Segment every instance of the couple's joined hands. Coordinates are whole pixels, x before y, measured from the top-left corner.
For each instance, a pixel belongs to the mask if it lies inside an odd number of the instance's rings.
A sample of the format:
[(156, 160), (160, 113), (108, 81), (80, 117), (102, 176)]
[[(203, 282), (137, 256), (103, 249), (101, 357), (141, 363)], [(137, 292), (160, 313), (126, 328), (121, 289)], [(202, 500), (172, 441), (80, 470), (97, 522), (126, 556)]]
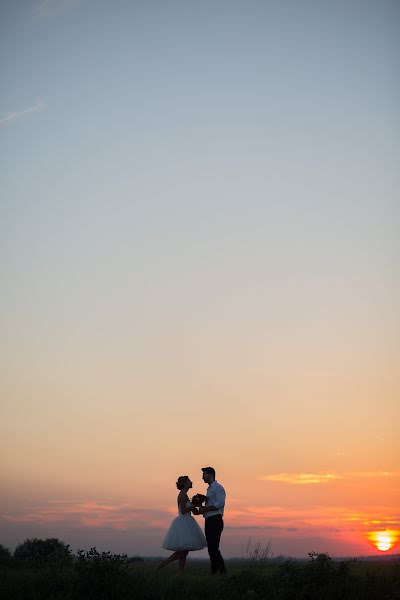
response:
[(192, 506), (192, 511), (194, 515), (199, 515), (204, 514), (205, 511), (205, 507), (201, 506), (197, 507), (196, 506)]

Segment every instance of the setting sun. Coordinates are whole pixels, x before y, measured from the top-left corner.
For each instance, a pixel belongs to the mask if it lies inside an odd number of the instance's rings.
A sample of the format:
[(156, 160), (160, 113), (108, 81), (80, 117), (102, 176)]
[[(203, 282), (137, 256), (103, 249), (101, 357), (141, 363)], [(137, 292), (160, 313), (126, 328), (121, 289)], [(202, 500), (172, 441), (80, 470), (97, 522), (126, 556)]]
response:
[(378, 550), (385, 552), (393, 548), (398, 538), (398, 532), (393, 530), (386, 530), (380, 531), (372, 532), (369, 536), (370, 541), (375, 545)]

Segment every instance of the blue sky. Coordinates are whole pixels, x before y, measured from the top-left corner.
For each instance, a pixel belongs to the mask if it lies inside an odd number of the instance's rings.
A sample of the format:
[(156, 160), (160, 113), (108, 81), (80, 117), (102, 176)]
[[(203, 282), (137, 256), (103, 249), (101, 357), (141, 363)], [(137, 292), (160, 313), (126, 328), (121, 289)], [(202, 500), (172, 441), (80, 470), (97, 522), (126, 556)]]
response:
[(398, 111), (399, 84), (397, 76), (399, 11), (396, 2), (250, 2), (169, 2), (96, 2), (73, 0), (51, 0), (41, 3), (2, 3), (2, 59), (1, 136), (3, 170), (2, 236), (11, 313), (17, 296), (28, 294), (42, 306), (46, 291), (60, 303), (66, 287), (78, 289), (77, 303), (89, 296), (79, 286), (87, 284), (88, 273), (94, 273), (92, 294), (101, 294), (96, 277), (130, 288), (131, 298), (137, 287), (124, 281), (124, 273), (144, 286), (149, 278), (161, 280), (154, 293), (162, 292), (166, 279), (175, 285), (170, 302), (175, 303), (182, 274), (188, 279), (185, 284), (196, 296), (215, 285), (218, 297), (243, 297), (235, 312), (252, 311), (251, 300), (261, 299), (275, 315), (282, 303), (288, 303), (281, 320), (298, 321), (296, 305), (307, 311), (327, 303), (334, 312), (345, 291), (350, 321), (365, 307), (365, 317), (391, 327), (399, 288), (394, 282), (398, 252)]

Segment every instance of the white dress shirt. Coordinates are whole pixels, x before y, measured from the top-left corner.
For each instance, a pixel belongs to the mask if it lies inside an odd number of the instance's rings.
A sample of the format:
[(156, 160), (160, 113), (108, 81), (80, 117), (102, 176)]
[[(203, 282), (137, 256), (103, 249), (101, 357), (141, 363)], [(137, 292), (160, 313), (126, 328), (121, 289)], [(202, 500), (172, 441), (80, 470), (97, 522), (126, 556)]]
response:
[(224, 512), (225, 501), (226, 495), (225, 491), (222, 485), (215, 481), (210, 484), (207, 490), (205, 506), (215, 506), (217, 510), (207, 512), (202, 515), (206, 518), (220, 514), (223, 517)]

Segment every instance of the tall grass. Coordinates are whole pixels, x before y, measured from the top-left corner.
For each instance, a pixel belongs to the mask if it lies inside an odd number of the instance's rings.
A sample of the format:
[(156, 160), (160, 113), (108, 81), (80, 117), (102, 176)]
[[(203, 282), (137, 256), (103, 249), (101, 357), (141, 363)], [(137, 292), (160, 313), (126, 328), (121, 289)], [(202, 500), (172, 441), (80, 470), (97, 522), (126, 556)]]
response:
[(261, 551), (245, 556), (243, 561), (232, 563), (227, 560), (228, 576), (210, 576), (207, 563), (197, 563), (189, 561), (183, 575), (179, 575), (174, 564), (161, 571), (155, 571), (156, 562), (129, 562), (126, 557), (109, 553), (100, 553), (94, 548), (86, 553), (81, 552), (74, 564), (65, 566), (54, 564), (40, 568), (4, 566), (0, 569), (0, 600), (186, 600), (400, 600), (400, 561), (368, 563), (349, 561), (336, 562), (327, 555), (311, 553), (308, 561), (285, 560), (279, 563), (270, 562)]

